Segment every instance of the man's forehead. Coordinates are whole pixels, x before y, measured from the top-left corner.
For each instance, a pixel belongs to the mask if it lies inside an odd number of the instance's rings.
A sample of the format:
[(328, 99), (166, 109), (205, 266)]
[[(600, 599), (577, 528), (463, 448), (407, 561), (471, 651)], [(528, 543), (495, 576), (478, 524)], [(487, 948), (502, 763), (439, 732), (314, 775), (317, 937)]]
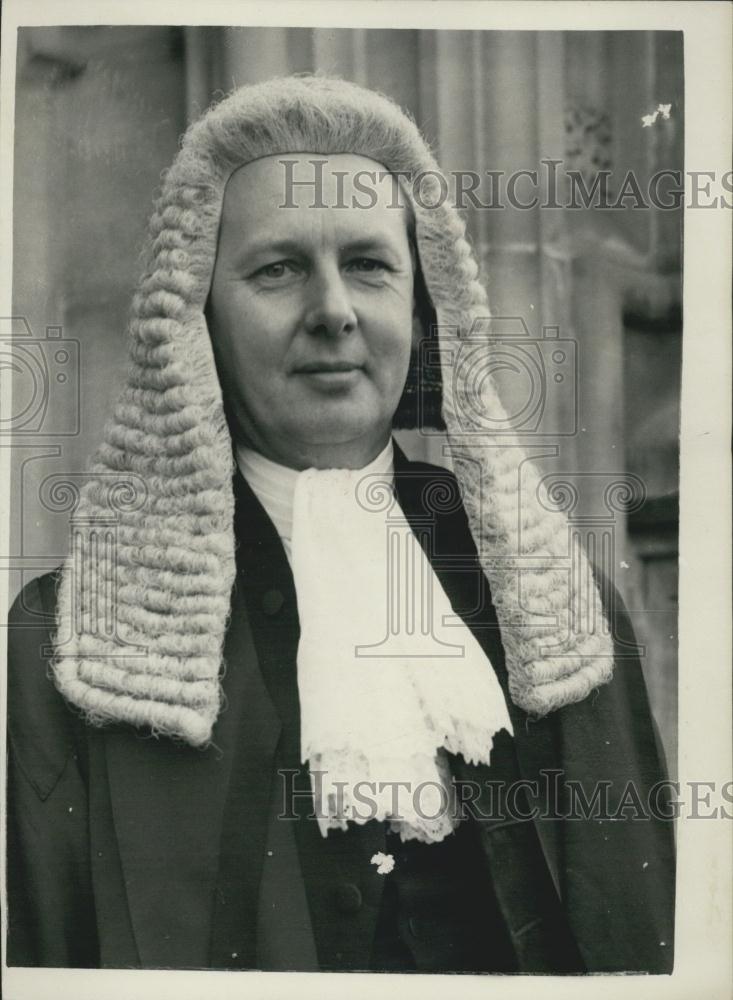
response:
[(229, 228), (228, 223), (246, 228), (250, 233), (270, 227), (278, 230), (307, 221), (318, 225), (327, 219), (335, 227), (357, 225), (365, 231), (377, 230), (396, 233), (406, 231), (408, 216), (405, 197), (395, 177), (379, 161), (357, 154), (288, 153), (264, 157), (244, 165), (233, 172), (226, 187), (222, 211), (222, 228)]

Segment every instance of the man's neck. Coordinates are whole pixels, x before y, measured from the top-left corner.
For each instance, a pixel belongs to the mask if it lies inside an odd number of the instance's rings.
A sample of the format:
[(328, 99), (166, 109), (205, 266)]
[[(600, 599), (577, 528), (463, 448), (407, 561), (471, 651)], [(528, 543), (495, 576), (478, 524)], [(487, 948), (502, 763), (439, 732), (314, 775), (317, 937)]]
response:
[(236, 443), (237, 451), (241, 448), (256, 452), (271, 462), (288, 469), (300, 471), (310, 468), (321, 469), (347, 469), (356, 470), (364, 468), (376, 459), (385, 449), (391, 441), (391, 429), (379, 437), (340, 443), (311, 444), (293, 443), (281, 448), (278, 444), (260, 441), (254, 442), (244, 439)]
[[(235, 450), (238, 468), (274, 524), (289, 558), (292, 527), (293, 498), (300, 472), (275, 462), (256, 451), (238, 444)], [(394, 449), (391, 437), (386, 446), (373, 460), (362, 467), (365, 474), (383, 476), (389, 482), (393, 482), (393, 473)]]

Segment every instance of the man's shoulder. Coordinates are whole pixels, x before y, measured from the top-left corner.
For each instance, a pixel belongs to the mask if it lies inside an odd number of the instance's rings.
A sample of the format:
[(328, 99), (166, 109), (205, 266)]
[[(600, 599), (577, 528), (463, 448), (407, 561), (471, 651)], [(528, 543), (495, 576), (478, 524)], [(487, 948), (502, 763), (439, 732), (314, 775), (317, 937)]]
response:
[[(398, 487), (403, 493), (411, 486), (420, 489), (424, 498), (428, 500), (444, 497), (439, 512), (446, 513), (453, 509), (462, 508), (462, 497), (459, 482), (455, 474), (445, 466), (409, 458), (402, 452), (395, 449), (395, 458), (394, 469)], [(452, 498), (452, 503), (446, 503), (448, 497)], [(434, 488), (435, 492), (430, 492)]]
[(48, 795), (56, 783), (74, 746), (78, 720), (54, 684), (51, 668), (54, 636), (56, 628), (56, 597), (61, 570), (55, 570), (30, 580), (15, 598), (8, 615), (7, 695), (8, 729), (11, 746), (21, 770), (42, 798)]
[(456, 480), (455, 474), (445, 466), (411, 458), (402, 452), (395, 451), (395, 468), (397, 472), (407, 471), (411, 473), (423, 475), (427, 477), (434, 477), (451, 480)]
[(443, 466), (421, 461), (410, 461), (406, 469), (410, 473), (423, 478), (429, 481), (434, 481), (454, 485), (458, 490), (458, 480), (454, 472)]
[(53, 625), (56, 611), (56, 596), (61, 577), (61, 566), (53, 570), (33, 578), (22, 587), (14, 600), (8, 613), (8, 626), (13, 629), (32, 628)]
[(451, 558), (467, 560), (472, 568), (478, 568), (476, 548), (465, 507), (459, 482), (454, 473), (444, 466), (404, 458), (395, 462), (395, 482), (398, 501), (409, 522), (417, 533), (430, 558)]
[(8, 613), (8, 662), (9, 680), (20, 683), (31, 683), (33, 677), (43, 672), (49, 659), (52, 640), (56, 627), (57, 592), (61, 576), (61, 570), (57, 569), (32, 579), (22, 587), (12, 604)]

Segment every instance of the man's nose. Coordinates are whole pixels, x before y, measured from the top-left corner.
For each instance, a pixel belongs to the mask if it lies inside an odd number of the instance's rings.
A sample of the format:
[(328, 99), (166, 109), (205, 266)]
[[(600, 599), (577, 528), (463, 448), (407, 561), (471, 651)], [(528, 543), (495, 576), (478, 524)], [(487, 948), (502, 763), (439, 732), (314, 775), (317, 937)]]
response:
[(335, 337), (351, 332), (356, 328), (357, 320), (352, 303), (349, 289), (338, 266), (333, 264), (315, 268), (309, 279), (304, 320), (307, 331), (312, 334)]

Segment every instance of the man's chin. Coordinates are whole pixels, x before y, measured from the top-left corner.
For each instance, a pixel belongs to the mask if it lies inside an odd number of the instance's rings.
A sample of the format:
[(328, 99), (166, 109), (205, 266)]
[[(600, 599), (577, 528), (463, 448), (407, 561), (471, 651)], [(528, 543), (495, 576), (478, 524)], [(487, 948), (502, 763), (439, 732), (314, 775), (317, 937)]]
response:
[(293, 432), (300, 440), (313, 445), (343, 444), (371, 436), (392, 419), (386, 419), (381, 407), (376, 406), (373, 398), (364, 398), (363, 392), (352, 392), (342, 396), (334, 394), (293, 410), (291, 416)]
[(337, 448), (378, 436), (380, 432), (370, 423), (343, 420), (336, 422), (320, 423), (310, 427), (301, 425), (298, 431), (297, 439), (305, 446), (324, 448), (332, 447)]
[(280, 439), (282, 444), (286, 442), (292, 456), (301, 460), (297, 463), (305, 467), (311, 465), (321, 468), (333, 467), (359, 468), (371, 461), (386, 444), (392, 427), (389, 421), (376, 421), (372, 419), (357, 419), (351, 407), (345, 413), (336, 415), (332, 419), (313, 421), (304, 420), (300, 425), (292, 427), (292, 434)]

